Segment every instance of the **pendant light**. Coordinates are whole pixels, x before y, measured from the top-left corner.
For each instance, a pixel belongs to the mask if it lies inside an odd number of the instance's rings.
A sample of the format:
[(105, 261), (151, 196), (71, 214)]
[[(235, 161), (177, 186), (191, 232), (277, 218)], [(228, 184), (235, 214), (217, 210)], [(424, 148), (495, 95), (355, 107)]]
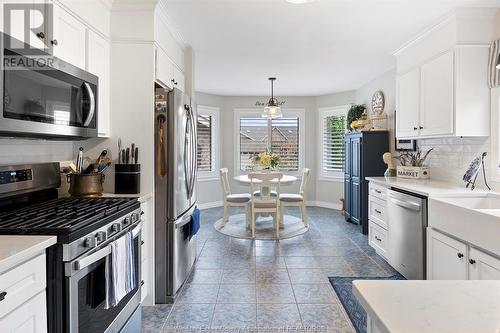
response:
[(268, 79), (271, 83), (271, 97), (268, 102), (267, 106), (264, 108), (264, 112), (262, 114), (262, 118), (274, 119), (275, 118), (280, 118), (283, 116), (281, 110), (281, 109), (276, 98), (274, 98), (274, 82), (277, 78), (272, 77)]

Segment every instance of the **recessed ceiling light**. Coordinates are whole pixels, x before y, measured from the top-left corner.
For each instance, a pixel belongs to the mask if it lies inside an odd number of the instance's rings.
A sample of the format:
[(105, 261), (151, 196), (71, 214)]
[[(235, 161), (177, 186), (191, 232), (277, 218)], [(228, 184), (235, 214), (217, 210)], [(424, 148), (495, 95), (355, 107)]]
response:
[(293, 4), (304, 4), (309, 3), (315, 1), (313, 0), (284, 0), (287, 2)]

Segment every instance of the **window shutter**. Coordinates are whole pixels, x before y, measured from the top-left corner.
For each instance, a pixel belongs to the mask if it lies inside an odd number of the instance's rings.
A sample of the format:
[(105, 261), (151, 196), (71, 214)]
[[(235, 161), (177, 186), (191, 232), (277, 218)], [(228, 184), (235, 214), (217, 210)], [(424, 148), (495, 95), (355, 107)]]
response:
[(299, 168), (299, 117), (290, 117), (288, 118), (272, 119), (272, 133), (271, 150), (280, 157), (279, 169), (285, 171), (297, 171)]
[(212, 171), (213, 160), (212, 143), (212, 117), (204, 115), (198, 115), (197, 122), (197, 137), (198, 141), (197, 150), (197, 162), (199, 171)]
[(323, 171), (343, 172), (344, 164), (344, 137), (346, 122), (346, 117), (342, 115), (331, 115), (323, 118), (323, 147), (322, 151), (323, 157)]
[(252, 166), (250, 158), (255, 154), (266, 151), (268, 146), (268, 120), (263, 118), (251, 117), (240, 117), (240, 166), (241, 170), (247, 170)]

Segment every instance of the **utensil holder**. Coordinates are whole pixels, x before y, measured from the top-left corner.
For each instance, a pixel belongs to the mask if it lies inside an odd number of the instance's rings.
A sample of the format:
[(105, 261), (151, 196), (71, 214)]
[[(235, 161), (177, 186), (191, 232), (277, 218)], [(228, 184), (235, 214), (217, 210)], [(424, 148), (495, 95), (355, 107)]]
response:
[(71, 173), (67, 175), (67, 181), (70, 185), (68, 192), (71, 196), (80, 197), (92, 197), (101, 196), (103, 192), (103, 184), (105, 179), (105, 175), (100, 173), (98, 174), (77, 174)]
[(115, 194), (140, 194), (140, 180), (141, 172), (140, 164), (115, 164)]

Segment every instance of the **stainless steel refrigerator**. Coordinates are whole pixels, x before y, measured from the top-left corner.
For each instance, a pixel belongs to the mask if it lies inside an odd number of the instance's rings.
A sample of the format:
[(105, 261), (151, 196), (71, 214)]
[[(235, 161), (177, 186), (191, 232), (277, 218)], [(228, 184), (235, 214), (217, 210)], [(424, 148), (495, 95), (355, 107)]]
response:
[(196, 257), (196, 236), (191, 235), (191, 217), (196, 206), (196, 175), (197, 171), (196, 156), (197, 142), (196, 135), (197, 117), (196, 106), (189, 96), (175, 88), (171, 91), (157, 86), (155, 90), (155, 271), (155, 303), (169, 303), (173, 301), (177, 293), (189, 275)]

